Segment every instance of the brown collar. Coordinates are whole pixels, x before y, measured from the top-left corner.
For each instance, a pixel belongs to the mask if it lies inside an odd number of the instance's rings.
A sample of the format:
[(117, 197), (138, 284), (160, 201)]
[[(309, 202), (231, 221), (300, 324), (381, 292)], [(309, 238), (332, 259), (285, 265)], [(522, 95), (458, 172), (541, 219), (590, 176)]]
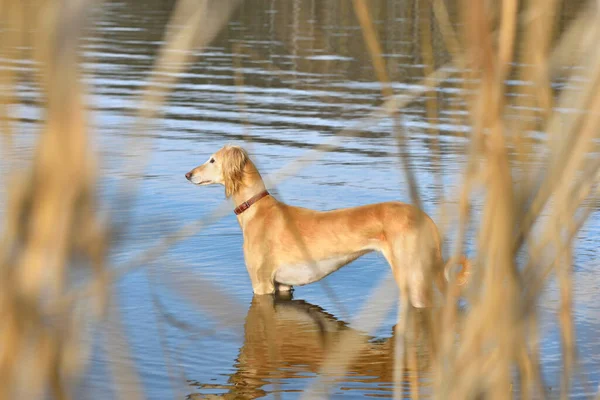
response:
[(270, 194), (266, 190), (252, 197), (246, 201), (242, 203), (234, 209), (234, 214), (238, 215), (242, 213), (248, 209), (252, 205), (264, 197)]

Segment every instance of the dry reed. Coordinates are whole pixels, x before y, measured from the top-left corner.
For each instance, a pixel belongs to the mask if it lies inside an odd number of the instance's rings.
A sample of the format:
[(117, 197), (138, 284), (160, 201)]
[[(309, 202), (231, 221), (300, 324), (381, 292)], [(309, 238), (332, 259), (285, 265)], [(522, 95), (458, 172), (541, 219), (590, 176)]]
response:
[[(420, 38), (425, 77), (411, 92), (395, 94), (369, 11), (369, 2), (354, 0), (353, 6), (382, 89), (382, 106), (352, 128), (344, 130), (267, 179), (272, 187), (377, 120), (388, 117), (393, 119), (412, 201), (420, 205), (419, 189), (412, 171), (399, 115), (403, 107), (438, 86), (453, 73), (447, 64), (435, 71), (431, 27), (437, 23), (454, 66), (465, 80), (459, 96), (468, 109), (471, 140), (460, 193), (444, 196), (439, 212), (445, 215), (454, 200), (459, 204), (458, 227), (451, 258), (461, 254), (469, 224), (477, 227), (476, 261), (467, 292), (468, 312), (460, 313), (450, 292), (431, 322), (436, 398), (533, 398), (549, 396), (540, 371), (538, 304), (545, 284), (555, 275), (560, 288), (560, 309), (557, 321), (561, 328), (563, 374), (560, 395), (567, 399), (577, 368), (573, 310), (572, 260), (574, 238), (592, 210), (584, 200), (597, 197), (600, 163), (590, 155), (600, 132), (600, 19), (594, 2), (557, 37), (553, 37), (561, 2), (506, 0), (498, 4), (464, 0), (460, 2), (462, 34), (454, 32), (444, 1), (423, 2)], [(99, 314), (116, 332), (108, 344), (116, 395), (121, 398), (144, 397), (123, 334), (117, 299), (110, 286), (128, 272), (160, 257), (172, 244), (195, 233), (230, 210), (225, 202), (210, 218), (191, 224), (164, 238), (125, 266), (109, 269), (104, 262), (110, 246), (112, 222), (98, 213), (95, 189), (97, 171), (84, 102), (87, 91), (81, 80), (78, 46), (92, 3), (42, 0), (24, 3), (0, 0), (0, 56), (7, 65), (19, 59), (23, 48), (29, 48), (38, 64), (36, 76), (45, 113), (33, 162), (25, 175), (11, 170), (0, 257), (0, 399), (51, 397), (71, 398), (71, 385), (84, 366), (87, 350), (80, 345), (86, 322), (80, 312), (89, 297)], [(190, 49), (203, 49), (224, 25), (239, 1), (221, 2), (179, 0), (144, 95), (135, 129), (144, 130), (159, 113), (171, 87), (192, 58)], [(366, 338), (353, 331), (345, 332), (322, 365), (318, 379), (303, 395), (308, 398), (324, 395), (363, 348)], [(195, 276), (199, 291), (183, 294), (200, 307), (219, 301), (219, 306), (207, 308), (220, 323), (219, 327), (238, 326), (244, 318), (243, 307), (220, 293), (212, 283)], [(11, 159), (15, 130), (10, 110), (20, 103), (15, 88), (21, 77), (10, 68), (0, 69), (0, 126), (3, 139), (3, 157)], [(413, 371), (416, 365), (408, 302), (402, 301), (396, 348), (395, 398), (402, 397), (405, 361)], [(398, 297), (393, 280), (387, 279), (379, 286), (356, 319), (357, 330), (374, 331)], [(570, 77), (564, 67), (576, 65), (585, 72), (586, 88), (570, 85), (556, 94), (549, 84), (558, 77)], [(534, 152), (528, 132), (533, 129), (544, 130), (550, 155), (541, 159)], [(484, 210), (480, 219), (473, 219), (469, 207), (474, 187), (484, 190)], [(436, 94), (426, 97), (426, 113), (433, 127), (441, 105)], [(92, 280), (75, 287), (68, 277), (73, 269), (92, 270)], [(508, 98), (511, 91), (504, 82), (513, 75), (533, 85), (519, 87), (520, 95)], [(570, 104), (585, 112), (567, 116), (560, 114), (553, 104)], [(518, 169), (525, 168), (525, 181), (515, 185), (512, 178)], [(420, 397), (416, 377), (409, 386), (412, 398)], [(526, 265), (516, 257), (523, 246), (529, 255)], [(441, 232), (451, 232), (451, 222), (443, 218)], [(177, 287), (176, 273), (164, 282)], [(553, 202), (545, 220), (540, 221), (549, 201)], [(141, 169), (146, 158), (140, 156), (135, 167)], [(542, 224), (542, 230), (533, 234), (533, 225)], [(437, 133), (431, 128), (435, 150)], [(242, 75), (238, 73), (235, 78), (241, 87)], [(140, 150), (148, 143), (134, 143)], [(43, 27), (34, 32), (32, 24)]]

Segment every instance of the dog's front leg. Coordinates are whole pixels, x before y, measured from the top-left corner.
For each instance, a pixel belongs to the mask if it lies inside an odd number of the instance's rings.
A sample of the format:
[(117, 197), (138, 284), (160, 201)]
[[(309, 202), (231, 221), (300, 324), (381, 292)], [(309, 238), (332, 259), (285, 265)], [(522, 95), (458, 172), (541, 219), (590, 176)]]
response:
[(254, 285), (253, 283), (253, 290), (254, 294), (258, 295), (271, 294), (275, 293), (275, 286), (273, 282), (263, 281), (261, 281)]
[(287, 285), (276, 282), (275, 283), (275, 288), (277, 292), (289, 292), (293, 290), (293, 288), (291, 285)]
[(254, 294), (259, 295), (275, 293), (275, 283), (271, 273), (269, 273), (268, 265), (265, 261), (264, 253), (261, 248), (252, 247), (249, 242), (245, 239), (243, 248), (244, 252), (244, 257), (247, 270), (251, 281)]
[(254, 293), (258, 295), (269, 294), (274, 294), (276, 291), (276, 285), (271, 269), (268, 264), (262, 264), (261, 266), (255, 269), (253, 275), (251, 272), (251, 279)]

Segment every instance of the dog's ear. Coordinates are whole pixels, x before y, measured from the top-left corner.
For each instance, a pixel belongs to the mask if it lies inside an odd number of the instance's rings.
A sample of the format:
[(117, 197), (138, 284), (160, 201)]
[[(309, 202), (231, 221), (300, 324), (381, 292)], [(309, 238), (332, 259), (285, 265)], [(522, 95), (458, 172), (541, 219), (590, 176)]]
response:
[(226, 197), (229, 197), (235, 194), (241, 187), (243, 183), (244, 168), (249, 158), (245, 150), (240, 147), (234, 146), (229, 146), (224, 153), (222, 168)]

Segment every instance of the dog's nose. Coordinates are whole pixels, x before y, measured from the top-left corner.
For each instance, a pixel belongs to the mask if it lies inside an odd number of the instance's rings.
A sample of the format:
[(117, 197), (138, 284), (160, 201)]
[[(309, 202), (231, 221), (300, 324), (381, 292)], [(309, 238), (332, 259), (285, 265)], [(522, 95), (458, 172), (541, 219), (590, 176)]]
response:
[(190, 180), (192, 176), (192, 173), (191, 172), (187, 172), (185, 175), (186, 179)]

